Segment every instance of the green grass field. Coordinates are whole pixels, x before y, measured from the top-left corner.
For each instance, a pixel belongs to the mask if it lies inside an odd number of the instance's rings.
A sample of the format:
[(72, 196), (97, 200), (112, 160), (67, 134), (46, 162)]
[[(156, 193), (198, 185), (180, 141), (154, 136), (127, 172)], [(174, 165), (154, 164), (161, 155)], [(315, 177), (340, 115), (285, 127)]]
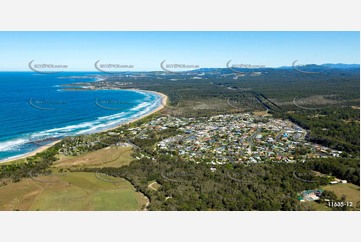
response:
[(77, 168), (90, 167), (94, 168), (109, 167), (118, 167), (129, 164), (132, 159), (131, 155), (132, 151), (132, 147), (111, 147), (87, 153), (76, 157), (62, 157), (50, 167), (54, 175), (34, 177), (34, 179), (28, 178), (16, 183), (11, 183), (4, 186), (0, 187), (0, 210), (25, 210), (56, 211), (60, 210), (71, 211), (117, 211), (140, 210), (149, 201), (143, 194), (136, 192), (132, 184), (122, 178), (112, 177), (102, 174), (96, 173), (76, 172), (56, 173), (62, 168)]
[[(57, 180), (49, 176), (38, 177), (41, 181), (30, 179), (25, 179), (19, 182), (0, 187), (0, 210), (27, 210), (32, 211), (36, 210), (45, 211), (56, 211), (60, 210), (71, 211), (122, 211), (139, 210), (148, 202), (143, 194), (136, 192), (133, 186), (126, 180), (119, 178), (106, 178), (112, 183), (97, 178), (94, 173), (76, 172), (70, 172), (65, 175), (59, 176)], [(44, 181), (52, 181), (50, 184)]]

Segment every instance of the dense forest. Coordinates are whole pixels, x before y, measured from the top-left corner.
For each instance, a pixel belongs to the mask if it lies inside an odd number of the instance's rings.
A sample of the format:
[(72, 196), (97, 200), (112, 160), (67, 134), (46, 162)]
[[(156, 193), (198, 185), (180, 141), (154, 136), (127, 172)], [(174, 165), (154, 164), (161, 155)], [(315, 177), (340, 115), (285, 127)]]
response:
[[(297, 192), (308, 189), (312, 189), (320, 185), (327, 184), (328, 178), (314, 177), (315, 182), (309, 183), (296, 179), (293, 175), (294, 170), (301, 173), (307, 173), (307, 170), (299, 164), (291, 164), (287, 165), (275, 163), (269, 163), (248, 165), (241, 165), (217, 166), (215, 171), (211, 171), (209, 166), (201, 163), (197, 164), (193, 163), (185, 162), (174, 156), (159, 156), (156, 161), (147, 158), (143, 158), (132, 162), (129, 166), (120, 168), (104, 168), (98, 171), (110, 175), (124, 177), (130, 181), (140, 191), (150, 197), (151, 203), (150, 210), (236, 210), (240, 211), (259, 210), (265, 211), (272, 210), (303, 210), (307, 209), (300, 204), (297, 199)], [(148, 185), (152, 180), (162, 185), (157, 191), (149, 190)], [(95, 172), (94, 169), (86, 169), (84, 171)]]
[(315, 170), (320, 172), (324, 174), (328, 174), (339, 178), (347, 180), (347, 181), (359, 186), (360, 184), (360, 162), (358, 157), (356, 158), (336, 158), (316, 159), (310, 160), (307, 164), (309, 165), (309, 169)]

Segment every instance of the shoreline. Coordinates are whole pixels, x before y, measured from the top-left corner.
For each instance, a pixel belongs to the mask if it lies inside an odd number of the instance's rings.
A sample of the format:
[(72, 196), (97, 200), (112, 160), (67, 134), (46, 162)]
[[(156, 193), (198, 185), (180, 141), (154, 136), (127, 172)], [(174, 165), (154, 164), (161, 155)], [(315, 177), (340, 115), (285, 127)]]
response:
[[(94, 134), (99, 133), (111, 131), (116, 129), (124, 125), (132, 123), (144, 118), (157, 112), (163, 109), (166, 105), (168, 100), (168, 96), (162, 93), (154, 91), (147, 90), (133, 89), (122, 89), (125, 90), (136, 90), (142, 92), (150, 92), (154, 94), (159, 95), (161, 98), (161, 102), (159, 106), (155, 109), (154, 110), (134, 119), (131, 120), (120, 124), (114, 127), (105, 129), (94, 133)], [(4, 164), (6, 163), (15, 161), (28, 158), (46, 150), (51, 147), (60, 142), (62, 139), (53, 142), (49, 144), (42, 146), (35, 150), (29, 153), (16, 157), (3, 160), (0, 160), (0, 164)]]
[(168, 96), (164, 94), (159, 92), (146, 90), (134, 89), (122, 89), (125, 90), (135, 90), (143, 92), (150, 92), (160, 96), (161, 98), (161, 102), (159, 106), (155, 109), (152, 111), (141, 116), (131, 120), (123, 123), (111, 128), (108, 128), (104, 130), (95, 133), (98, 133), (110, 131), (111, 131), (120, 127), (124, 125), (132, 123), (144, 118), (157, 112), (163, 109), (166, 105), (168, 100)]
[(56, 141), (55, 141), (46, 145), (40, 147), (35, 150), (30, 152), (23, 155), (20, 155), (16, 157), (3, 160), (0, 160), (0, 164), (5, 164), (3, 163), (11, 162), (23, 159), (36, 155), (36, 154), (46, 150), (47, 149), (53, 146), (61, 141), (62, 140), (58, 140)]

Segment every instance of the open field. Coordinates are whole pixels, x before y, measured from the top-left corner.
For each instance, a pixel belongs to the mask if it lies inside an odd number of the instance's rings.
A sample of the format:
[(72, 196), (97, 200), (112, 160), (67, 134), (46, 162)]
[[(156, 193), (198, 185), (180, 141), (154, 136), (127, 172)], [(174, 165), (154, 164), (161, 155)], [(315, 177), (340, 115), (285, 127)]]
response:
[(187, 99), (183, 100), (176, 105), (171, 107), (166, 110), (166, 113), (176, 116), (191, 116), (198, 115), (202, 116), (208, 113), (219, 114), (223, 114), (227, 111), (230, 112), (235, 109), (228, 105), (226, 100), (221, 98), (211, 98), (199, 97), (195, 97), (195, 99), (189, 100)]
[(99, 167), (99, 168), (104, 167), (120, 167), (124, 165), (128, 165), (132, 159), (131, 155), (132, 151), (132, 147), (108, 147), (103, 149), (94, 151), (75, 157), (70, 158), (66, 157), (62, 157), (57, 161), (53, 165), (53, 167), (60, 168), (65, 168), (86, 167), (90, 168)]
[(23, 180), (17, 183), (13, 183), (0, 187), (0, 210), (21, 210), (32, 211), (36, 210), (45, 211), (56, 211), (60, 210), (71, 211), (106, 211), (139, 210), (148, 202), (144, 195), (135, 191), (134, 187), (126, 180), (119, 178), (113, 178), (100, 179), (96, 177), (94, 173), (74, 172), (69, 172), (64, 174), (36, 177), (36, 180), (29, 178)]
[[(322, 186), (321, 189), (334, 192), (339, 200), (340, 198), (341, 200), (342, 194), (346, 195), (346, 202), (352, 202), (353, 204), (353, 208), (351, 209), (355, 209), (359, 201), (360, 203), (360, 187), (350, 183), (345, 183), (347, 184), (339, 184)], [(332, 209), (325, 203), (310, 202), (310, 203), (304, 205), (309, 206), (318, 211), (331, 211)]]
[(258, 116), (262, 116), (260, 117), (265, 116), (272, 116), (265, 111), (256, 111), (252, 112), (254, 114), (252, 115)]
[(322, 211), (332, 211), (332, 209), (328, 206), (326, 205), (328, 204), (313, 202), (311, 202), (307, 205), (313, 209), (311, 210)]
[(360, 202), (360, 187), (350, 183), (345, 183), (347, 184), (341, 184), (329, 185), (322, 187), (321, 188), (325, 190), (331, 191), (335, 193), (337, 195), (338, 199), (341, 199), (342, 195), (346, 195), (346, 202), (352, 202), (355, 207), (357, 203)]
[(148, 188), (155, 191), (157, 191), (161, 186), (161, 185), (155, 181), (151, 181), (150, 183), (149, 181)]

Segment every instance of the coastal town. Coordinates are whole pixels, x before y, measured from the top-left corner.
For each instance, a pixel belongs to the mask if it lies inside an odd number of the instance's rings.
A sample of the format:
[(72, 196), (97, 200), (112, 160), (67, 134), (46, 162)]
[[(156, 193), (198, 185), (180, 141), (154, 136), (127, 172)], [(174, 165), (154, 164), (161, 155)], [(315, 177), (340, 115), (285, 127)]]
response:
[(155, 132), (160, 133), (168, 129), (176, 129), (177, 135), (165, 138), (156, 144), (154, 151), (161, 153), (182, 156), (186, 161), (201, 162), (205, 162), (215, 165), (220, 165), (230, 163), (257, 163), (266, 161), (283, 162), (287, 163), (298, 161), (304, 161), (308, 158), (316, 158), (339, 157), (343, 152), (319, 145), (308, 142), (305, 139), (307, 131), (287, 120), (275, 119), (268, 116), (259, 117), (249, 113), (223, 115), (214, 116), (207, 118), (188, 118), (165, 116), (157, 118), (138, 127), (129, 128), (128, 130), (133, 137), (137, 137), (141, 139), (147, 139), (151, 132)]

